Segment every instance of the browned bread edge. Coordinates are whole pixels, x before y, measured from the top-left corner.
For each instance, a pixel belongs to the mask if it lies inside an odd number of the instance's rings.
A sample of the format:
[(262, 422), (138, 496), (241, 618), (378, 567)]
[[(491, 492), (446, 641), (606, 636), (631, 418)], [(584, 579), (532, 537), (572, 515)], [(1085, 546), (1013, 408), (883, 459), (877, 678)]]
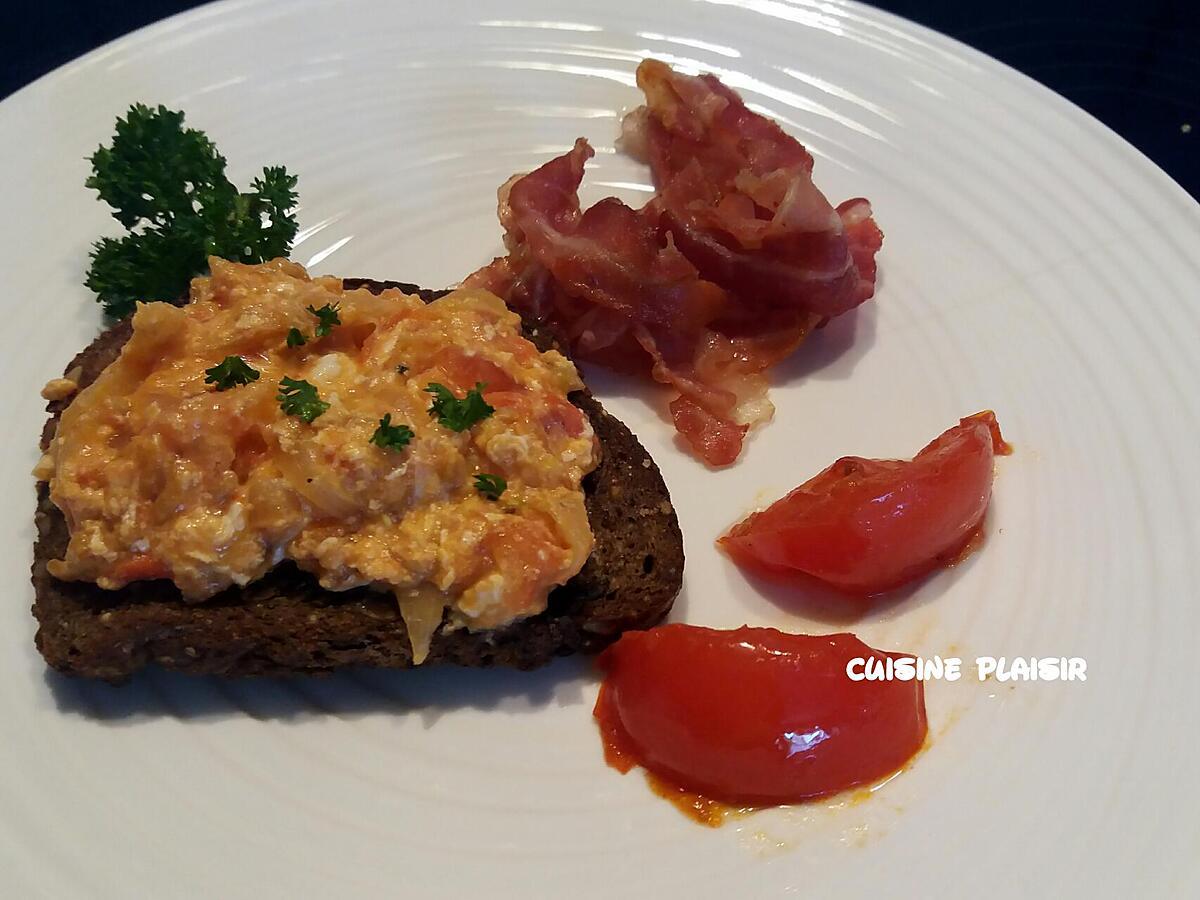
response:
[[(150, 663), (185, 672), (241, 676), (322, 673), (349, 666), (404, 668), (413, 666), (407, 633), (393, 598), (367, 589), (331, 593), (289, 563), (244, 589), (233, 588), (200, 605), (186, 605), (170, 582), (142, 582), (111, 592), (91, 584), (61, 582), (47, 574), (46, 561), (63, 556), (68, 537), (65, 519), (49, 499), (47, 486), (39, 483), (32, 582), (35, 590), (36, 645), (48, 664), (66, 674), (120, 681)], [(437, 633), (426, 665), (538, 667), (561, 655), (597, 652), (627, 629), (653, 626), (668, 612), (682, 583), (683, 545), (677, 519), (659, 469), (629, 430), (584, 390), (570, 399), (589, 416), (602, 448), (602, 463), (583, 482), (596, 547), (581, 573), (551, 593), (547, 611), (499, 630), (475, 633), (464, 630)], [(127, 319), (105, 330), (66, 367), (79, 370), (82, 389), (116, 358), (132, 331)], [(421, 291), (411, 284), (346, 278), (346, 285), (379, 291), (393, 286), (430, 300), (442, 292)], [(68, 401), (51, 403), (41, 445), (46, 446)], [(527, 336), (543, 350), (558, 346), (549, 335), (527, 327)]]

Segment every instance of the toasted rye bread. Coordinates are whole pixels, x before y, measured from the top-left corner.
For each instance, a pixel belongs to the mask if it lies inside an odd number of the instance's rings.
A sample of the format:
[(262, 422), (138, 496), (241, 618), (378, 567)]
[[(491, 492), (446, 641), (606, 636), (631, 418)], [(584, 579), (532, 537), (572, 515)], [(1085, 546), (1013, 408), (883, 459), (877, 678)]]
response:
[[(393, 597), (366, 588), (332, 593), (288, 562), (245, 588), (230, 588), (201, 605), (185, 604), (176, 588), (167, 581), (141, 582), (110, 592), (93, 584), (62, 582), (47, 574), (46, 561), (63, 557), (69, 536), (63, 514), (50, 502), (47, 484), (38, 484), (37, 532), (32, 573), (38, 648), (49, 665), (61, 672), (119, 682), (150, 663), (186, 672), (228, 675), (273, 675), (326, 672), (352, 665), (394, 668), (413, 666), (408, 634)], [(601, 463), (585, 480), (586, 504), (595, 540), (593, 552), (580, 573), (551, 593), (547, 611), (492, 632), (440, 631), (434, 638), (426, 665), (538, 667), (558, 656), (599, 651), (626, 629), (651, 627), (666, 614), (681, 586), (683, 563), (682, 538), (666, 487), (653, 460), (623, 424), (607, 413), (586, 390), (569, 397), (590, 418), (601, 447)], [(133, 330), (127, 319), (102, 332), (66, 369), (81, 369), (80, 388), (89, 385), (118, 355)], [(392, 286), (428, 300), (445, 292), (420, 291), (410, 284), (346, 278), (346, 287), (366, 287), (376, 293)], [(68, 400), (51, 403), (41, 442), (46, 449)], [(526, 327), (526, 336), (543, 350), (558, 346), (548, 334)]]

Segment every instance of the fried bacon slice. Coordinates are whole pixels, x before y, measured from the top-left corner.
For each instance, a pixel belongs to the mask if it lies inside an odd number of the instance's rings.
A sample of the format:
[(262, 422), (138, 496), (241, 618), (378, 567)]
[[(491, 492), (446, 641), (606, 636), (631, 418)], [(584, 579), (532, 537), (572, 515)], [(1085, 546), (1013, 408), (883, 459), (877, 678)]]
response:
[(771, 418), (774, 410), (766, 396), (767, 370), (792, 353), (813, 327), (864, 302), (875, 293), (875, 254), (883, 241), (866, 200), (854, 199), (833, 208), (811, 181), (812, 156), (768, 118), (748, 110), (739, 96), (710, 75), (685, 76), (656, 60), (644, 60), (636, 75), (648, 102), (629, 114), (623, 123), (622, 148), (649, 163), (657, 189), (654, 199), (638, 210), (610, 197), (582, 211), (577, 194), (592, 148), (581, 137), (570, 151), (526, 175), (514, 177), (500, 189), (499, 213), (508, 253), (469, 277), (466, 284), (492, 289), (528, 318), (551, 326), (577, 358), (629, 373), (647, 374), (679, 392), (669, 406), (676, 429), (707, 464), (721, 466), (737, 460), (748, 427)]

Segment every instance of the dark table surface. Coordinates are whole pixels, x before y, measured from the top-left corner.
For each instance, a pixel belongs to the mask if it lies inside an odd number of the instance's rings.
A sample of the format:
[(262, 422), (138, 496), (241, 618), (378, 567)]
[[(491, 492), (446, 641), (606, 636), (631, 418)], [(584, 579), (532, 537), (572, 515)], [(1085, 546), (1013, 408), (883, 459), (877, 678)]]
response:
[[(873, 4), (957, 38), (1026, 73), (1084, 108), (1140, 149), (1193, 195), (1200, 199), (1200, 0), (1001, 0), (984, 3), (973, 0), (880, 0)], [(14, 4), (5, 18), (7, 37), (4, 57), (0, 65), (0, 97), (6, 96), (46, 72), (110, 40), (153, 21), (200, 4), (190, 0), (39, 0)]]

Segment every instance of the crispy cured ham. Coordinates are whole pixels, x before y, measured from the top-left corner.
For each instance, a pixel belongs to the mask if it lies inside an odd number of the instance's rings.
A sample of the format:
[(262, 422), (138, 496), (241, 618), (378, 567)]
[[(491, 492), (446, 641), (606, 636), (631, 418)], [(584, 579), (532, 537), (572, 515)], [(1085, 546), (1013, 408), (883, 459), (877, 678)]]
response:
[(712, 76), (681, 76), (659, 61), (645, 60), (636, 73), (648, 103), (629, 114), (623, 123), (622, 148), (650, 164), (658, 194), (639, 210), (610, 197), (583, 211), (577, 193), (592, 148), (581, 137), (569, 152), (501, 187), (499, 209), (508, 254), (473, 274), (465, 283), (492, 289), (527, 317), (552, 327), (578, 358), (630, 373), (645, 373), (679, 392), (669, 407), (676, 428), (700, 457), (714, 467), (734, 462), (749, 428), (774, 414), (766, 394), (768, 369), (792, 353), (813, 327), (868, 300), (874, 292), (875, 254), (883, 241), (866, 200), (854, 199), (834, 208), (811, 182), (812, 156), (772, 121), (747, 109), (741, 99)]
[(649, 163), (671, 233), (680, 249), (707, 278), (747, 296), (769, 295), (773, 302), (831, 318), (869, 299), (874, 289), (874, 255), (882, 241), (866, 200), (854, 199), (834, 208), (812, 182), (812, 156), (772, 120), (748, 110), (739, 96), (711, 75), (684, 76), (655, 60), (645, 60), (638, 68), (637, 79), (648, 100), (623, 122), (623, 146)]

